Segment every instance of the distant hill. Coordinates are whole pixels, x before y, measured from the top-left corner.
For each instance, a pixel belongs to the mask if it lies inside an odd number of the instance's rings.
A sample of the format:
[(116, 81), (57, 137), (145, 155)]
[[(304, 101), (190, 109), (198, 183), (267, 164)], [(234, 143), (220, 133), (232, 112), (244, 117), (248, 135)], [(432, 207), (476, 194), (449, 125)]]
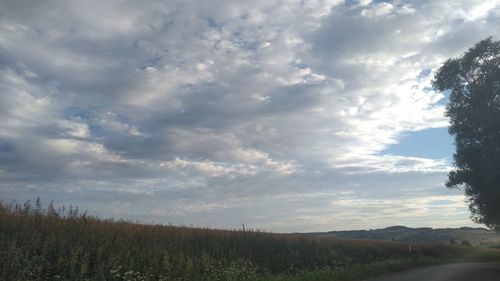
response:
[(493, 231), (483, 228), (462, 227), (460, 228), (432, 228), (428, 227), (420, 228), (411, 228), (403, 226), (392, 226), (383, 229), (365, 230), (339, 231), (335, 231), (319, 233), (309, 233), (310, 235), (321, 236), (330, 236), (348, 238), (364, 239), (383, 240), (391, 240), (409, 242), (449, 243), (453, 240), (460, 244), (463, 241), (469, 241), (475, 246), (487, 247), (500, 246), (500, 234), (498, 234)]

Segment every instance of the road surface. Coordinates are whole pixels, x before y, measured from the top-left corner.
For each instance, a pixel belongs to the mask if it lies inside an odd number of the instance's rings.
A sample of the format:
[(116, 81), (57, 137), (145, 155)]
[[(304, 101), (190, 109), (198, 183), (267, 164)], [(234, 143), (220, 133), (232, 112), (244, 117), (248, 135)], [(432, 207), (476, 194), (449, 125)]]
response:
[(460, 264), (453, 264), (428, 267), (395, 274), (368, 280), (366, 281), (500, 281), (500, 264), (486, 263), (462, 263)]

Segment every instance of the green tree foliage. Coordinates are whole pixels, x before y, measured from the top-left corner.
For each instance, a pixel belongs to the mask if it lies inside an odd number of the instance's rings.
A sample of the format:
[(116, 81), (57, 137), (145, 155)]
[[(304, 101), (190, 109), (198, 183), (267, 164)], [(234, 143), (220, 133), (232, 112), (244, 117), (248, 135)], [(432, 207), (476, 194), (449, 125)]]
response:
[(470, 241), (468, 240), (463, 240), (460, 245), (462, 246), (471, 247), (472, 247), (472, 245)]
[(477, 43), (460, 57), (448, 60), (437, 72), (434, 78), (433, 85), (438, 91), (450, 91), (450, 99), (446, 109), (446, 115), (449, 119), (451, 124), (449, 131), (455, 138), (456, 151), (454, 155), (455, 169), (449, 173), (446, 185), (451, 188), (464, 187), (473, 219), (490, 227), (500, 230), (500, 42), (488, 38)]

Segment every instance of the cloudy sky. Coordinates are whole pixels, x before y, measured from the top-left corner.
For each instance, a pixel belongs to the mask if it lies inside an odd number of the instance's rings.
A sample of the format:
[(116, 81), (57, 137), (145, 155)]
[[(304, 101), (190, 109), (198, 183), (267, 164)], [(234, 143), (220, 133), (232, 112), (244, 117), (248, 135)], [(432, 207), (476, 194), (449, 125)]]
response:
[(0, 0), (0, 183), (0, 199), (21, 201), (39, 196), (46, 202), (54, 200), (56, 205), (74, 205), (100, 216), (159, 223), (230, 228), (248, 227), (274, 231), (316, 231), (375, 228), (398, 224), (410, 226), (457, 226), (472, 225), (461, 190), (447, 190), (443, 183), (452, 164), (453, 143), (447, 132), (447, 121), (443, 116), (446, 94), (433, 91), (430, 84), (435, 71), (447, 58), (458, 56), (480, 39), (500, 36), (500, 0), (445, 0), (343, 1), (339, 0), (281, 1), (173, 1), (70, 1)]

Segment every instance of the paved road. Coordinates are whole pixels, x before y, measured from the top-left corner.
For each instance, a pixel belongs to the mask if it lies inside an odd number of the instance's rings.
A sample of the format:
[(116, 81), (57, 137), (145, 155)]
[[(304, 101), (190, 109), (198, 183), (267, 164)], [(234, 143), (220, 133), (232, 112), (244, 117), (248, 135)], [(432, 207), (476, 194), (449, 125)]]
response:
[(455, 264), (436, 266), (413, 270), (401, 273), (394, 274), (389, 276), (372, 279), (368, 281), (500, 281), (500, 264), (484, 263), (463, 263), (461, 264)]

